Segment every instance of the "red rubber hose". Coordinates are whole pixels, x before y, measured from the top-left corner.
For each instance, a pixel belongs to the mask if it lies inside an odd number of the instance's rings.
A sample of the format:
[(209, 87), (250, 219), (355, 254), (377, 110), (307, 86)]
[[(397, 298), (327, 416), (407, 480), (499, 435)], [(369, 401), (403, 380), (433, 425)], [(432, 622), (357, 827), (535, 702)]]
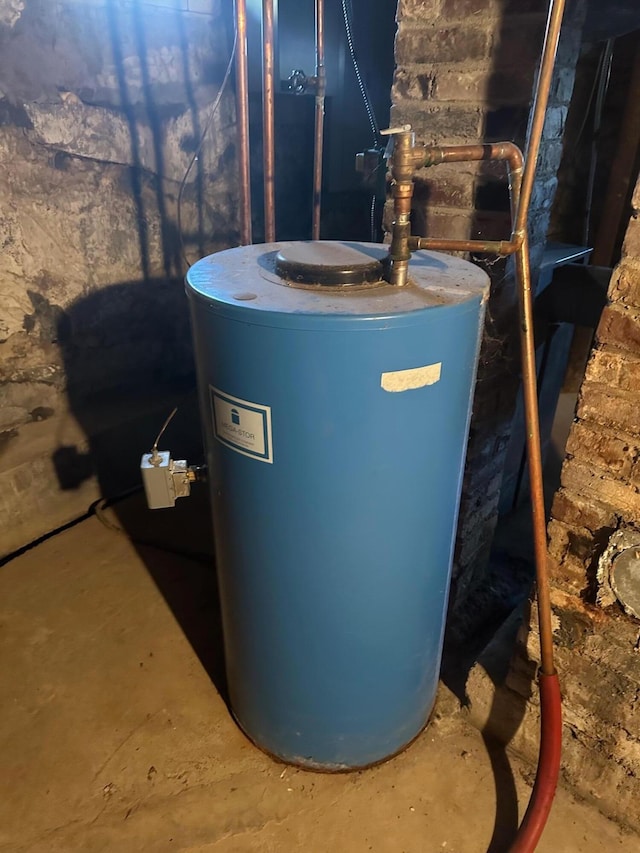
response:
[(541, 673), (539, 677), (541, 716), (541, 731), (539, 761), (533, 790), (525, 815), (509, 853), (531, 853), (535, 850), (548, 818), (554, 798), (559, 775), (562, 737), (562, 719), (560, 686), (557, 674), (547, 675)]

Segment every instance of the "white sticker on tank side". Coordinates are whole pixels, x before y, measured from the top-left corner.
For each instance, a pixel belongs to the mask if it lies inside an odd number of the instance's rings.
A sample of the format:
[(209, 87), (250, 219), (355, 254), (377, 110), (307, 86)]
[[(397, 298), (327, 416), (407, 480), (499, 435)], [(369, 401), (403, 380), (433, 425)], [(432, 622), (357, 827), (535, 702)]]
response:
[(442, 363), (440, 362), (426, 366), (382, 373), (381, 376), (381, 386), (385, 391), (392, 392), (400, 392), (420, 388), (437, 383), (440, 380)]
[(271, 407), (238, 398), (210, 386), (214, 433), (219, 442), (241, 454), (264, 462), (273, 463), (272, 429), (271, 424)]

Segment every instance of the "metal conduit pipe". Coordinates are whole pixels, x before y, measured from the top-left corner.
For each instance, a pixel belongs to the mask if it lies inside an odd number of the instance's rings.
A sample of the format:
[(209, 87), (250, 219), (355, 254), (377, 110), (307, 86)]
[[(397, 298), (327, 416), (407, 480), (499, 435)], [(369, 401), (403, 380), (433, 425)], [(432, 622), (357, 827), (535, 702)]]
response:
[(236, 95), (237, 139), (240, 192), (240, 236), (242, 245), (248, 245), (252, 243), (249, 142), (248, 87), (247, 52), (247, 25), (246, 0), (236, 0), (235, 7), (236, 43)]
[[(547, 572), (547, 548), (540, 443), (530, 266), (527, 228), (529, 207), (564, 9), (565, 0), (550, 0), (540, 68), (536, 85), (524, 169), (507, 142), (500, 146), (463, 146), (414, 149), (410, 127), (391, 129), (396, 141), (392, 163), (394, 219), (389, 256), (388, 280), (395, 285), (406, 285), (411, 250), (426, 248), (450, 251), (470, 251), (514, 255), (519, 298), (522, 377), (525, 411), (536, 572), (537, 603), (541, 653), (539, 681), (541, 716), (540, 749), (535, 783), (525, 815), (509, 853), (532, 853), (545, 827), (556, 790), (560, 766), (562, 731), (561, 702), (559, 682), (554, 663), (549, 579)], [(513, 222), (511, 239), (507, 241), (456, 241), (411, 237), (409, 221), (412, 190), (412, 173), (417, 167), (461, 160), (506, 159), (509, 164), (511, 204)]]
[(262, 9), (263, 89), (263, 164), (265, 235), (265, 242), (275, 242), (275, 232), (275, 129), (274, 122), (275, 88), (274, 65), (274, 0), (263, 0)]
[(320, 240), (320, 234), (323, 160), (323, 143), (326, 82), (324, 40), (324, 0), (316, 0), (315, 5), (316, 61), (315, 130), (314, 153), (312, 232), (312, 240)]

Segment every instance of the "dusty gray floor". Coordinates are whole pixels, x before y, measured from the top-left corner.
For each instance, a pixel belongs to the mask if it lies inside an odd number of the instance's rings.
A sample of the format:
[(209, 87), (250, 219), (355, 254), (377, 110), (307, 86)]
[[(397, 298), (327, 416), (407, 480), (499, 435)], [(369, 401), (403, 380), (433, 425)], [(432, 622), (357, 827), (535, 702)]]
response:
[[(214, 630), (208, 635), (210, 572), (196, 563), (142, 548), (143, 559), (129, 542), (92, 518), (36, 547), (0, 569), (0, 755), (0, 849), (3, 853), (148, 852), (232, 853), (275, 851), (407, 853), (486, 853), (499, 815), (494, 853), (505, 849), (513, 820), (503, 782), (498, 800), (491, 763), (479, 734), (454, 715), (437, 718), (410, 749), (392, 761), (366, 772), (339, 776), (316, 775), (280, 766), (255, 749), (238, 731), (200, 659), (216, 674), (220, 659)], [(625, 834), (592, 809), (560, 792), (539, 851), (618, 851), (626, 853), (640, 849), (639, 839)], [(528, 796), (531, 771), (510, 760), (521, 809)], [(189, 643), (174, 614), (188, 627)], [(161, 595), (150, 572), (165, 591)]]

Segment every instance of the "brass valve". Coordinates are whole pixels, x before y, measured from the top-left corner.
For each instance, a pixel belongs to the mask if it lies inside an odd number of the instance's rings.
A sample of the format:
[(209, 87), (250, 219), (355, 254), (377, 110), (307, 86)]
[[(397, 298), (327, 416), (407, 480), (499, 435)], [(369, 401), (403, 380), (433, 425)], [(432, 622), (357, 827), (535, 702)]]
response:
[(415, 148), (415, 136), (409, 124), (382, 130), (381, 135), (393, 136), (393, 152), (391, 158), (392, 193), (394, 205), (394, 218), (392, 226), (392, 237), (389, 251), (388, 280), (392, 285), (403, 286), (407, 284), (409, 263), (411, 256), (409, 241), (411, 234), (410, 214), (413, 191), (413, 173), (424, 161), (424, 149)]

